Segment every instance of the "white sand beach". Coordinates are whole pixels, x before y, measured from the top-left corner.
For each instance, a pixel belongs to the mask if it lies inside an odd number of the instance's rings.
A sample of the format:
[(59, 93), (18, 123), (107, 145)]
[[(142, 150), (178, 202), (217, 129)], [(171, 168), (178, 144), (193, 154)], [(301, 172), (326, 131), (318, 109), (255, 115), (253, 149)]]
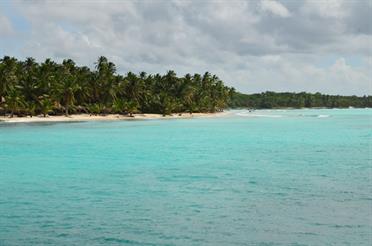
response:
[(45, 117), (41, 116), (37, 116), (29, 117), (31, 116), (23, 117), (19, 117), (15, 116), (11, 118), (7, 116), (0, 116), (0, 122), (11, 123), (22, 123), (45, 122), (68, 122), (91, 121), (105, 121), (128, 120), (136, 120), (159, 119), (180, 119), (202, 117), (219, 117), (223, 116), (227, 114), (227, 112), (220, 112), (216, 113), (195, 113), (191, 114), (187, 113), (177, 114), (168, 115), (164, 116), (160, 114), (135, 114), (131, 117), (126, 115), (113, 114), (101, 115), (79, 114), (74, 114), (67, 116), (62, 115), (56, 116), (49, 116)]

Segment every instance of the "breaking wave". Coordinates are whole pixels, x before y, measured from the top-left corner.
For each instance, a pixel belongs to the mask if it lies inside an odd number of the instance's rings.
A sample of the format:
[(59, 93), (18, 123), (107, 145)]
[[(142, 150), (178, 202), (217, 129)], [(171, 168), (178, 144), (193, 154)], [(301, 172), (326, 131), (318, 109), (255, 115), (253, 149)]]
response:
[[(299, 114), (295, 115), (291, 114), (261, 114), (263, 113), (261, 110), (260, 114), (259, 114), (255, 112), (239, 112), (234, 114), (241, 117), (252, 117), (252, 118), (256, 117), (273, 118), (292, 117), (301, 117), (299, 118), (306, 117), (322, 118), (326, 118), (330, 117), (330, 115), (324, 114)], [(265, 112), (271, 112), (267, 110), (266, 110)]]
[(276, 118), (280, 118), (284, 116), (280, 115), (271, 115), (261, 114), (245, 113), (237, 113), (236, 115), (244, 117), (261, 117)]

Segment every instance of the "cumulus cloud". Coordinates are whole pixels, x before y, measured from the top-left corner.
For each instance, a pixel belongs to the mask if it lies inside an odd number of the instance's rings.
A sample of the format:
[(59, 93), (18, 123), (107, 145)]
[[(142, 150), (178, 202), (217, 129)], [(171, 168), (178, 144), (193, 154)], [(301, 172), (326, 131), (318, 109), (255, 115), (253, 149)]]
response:
[(345, 17), (346, 14), (347, 16), (348, 8), (344, 5), (346, 5), (346, 1), (342, 0), (332, 0), (320, 1), (306, 0), (302, 8), (302, 12), (307, 14), (311, 14), (318, 15), (323, 17), (332, 18), (332, 17), (339, 18)]
[(280, 3), (276, 1), (272, 0), (262, 0), (261, 3), (261, 7), (263, 11), (266, 11), (279, 16), (284, 17), (289, 17), (290, 15), (290, 14), (287, 8)]
[(9, 19), (4, 15), (0, 12), (0, 36), (5, 37), (6, 37), (14, 33), (14, 31), (11, 23)]
[[(370, 22), (372, 5), (367, 1), (291, 1), (287, 0), (239, 1), (193, 1), (189, 0), (159, 1), (62, 1), (11, 1), (12, 7), (20, 17), (28, 22), (29, 30), (17, 30), (6, 15), (0, 15), (0, 35), (14, 29), (19, 35), (16, 45), (3, 44), (4, 55), (15, 55), (21, 58), (34, 55), (39, 61), (49, 57), (59, 60), (66, 58), (72, 58), (82, 65), (93, 64), (98, 56), (105, 55), (116, 63), (120, 72), (134, 71), (161, 72), (172, 69), (179, 73), (210, 71), (217, 74), (228, 84), (244, 92), (257, 92), (266, 90), (289, 91), (316, 91), (346, 94), (371, 94), (371, 64), (367, 62), (371, 56), (372, 31)], [(336, 57), (331, 64), (322, 65), (328, 57)], [(356, 67), (351, 61), (355, 57), (362, 61)]]

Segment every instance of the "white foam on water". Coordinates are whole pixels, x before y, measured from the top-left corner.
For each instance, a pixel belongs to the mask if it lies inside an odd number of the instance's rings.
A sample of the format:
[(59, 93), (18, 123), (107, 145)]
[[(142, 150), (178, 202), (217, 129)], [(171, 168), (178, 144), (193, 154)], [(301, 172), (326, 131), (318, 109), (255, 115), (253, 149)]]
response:
[(246, 113), (237, 113), (236, 115), (244, 117), (261, 117), (276, 118), (280, 118), (284, 116), (280, 115), (270, 115), (262, 114)]
[(319, 115), (316, 117), (321, 118), (327, 118), (331, 116), (329, 115)]
[(254, 115), (257, 117), (263, 117), (276, 118), (280, 118), (284, 116), (281, 115)]
[(248, 113), (237, 113), (234, 115), (243, 116), (244, 116)]

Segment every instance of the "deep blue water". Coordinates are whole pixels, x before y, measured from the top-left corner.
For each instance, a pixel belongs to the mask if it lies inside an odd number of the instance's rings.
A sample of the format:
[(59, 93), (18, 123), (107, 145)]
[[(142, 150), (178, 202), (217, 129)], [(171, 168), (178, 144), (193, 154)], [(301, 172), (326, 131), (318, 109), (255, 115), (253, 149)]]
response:
[(314, 110), (236, 111), (231, 111), (227, 117), (190, 119), (38, 124), (0, 124), (0, 245), (372, 245), (372, 109), (360, 109), (326, 110)]

